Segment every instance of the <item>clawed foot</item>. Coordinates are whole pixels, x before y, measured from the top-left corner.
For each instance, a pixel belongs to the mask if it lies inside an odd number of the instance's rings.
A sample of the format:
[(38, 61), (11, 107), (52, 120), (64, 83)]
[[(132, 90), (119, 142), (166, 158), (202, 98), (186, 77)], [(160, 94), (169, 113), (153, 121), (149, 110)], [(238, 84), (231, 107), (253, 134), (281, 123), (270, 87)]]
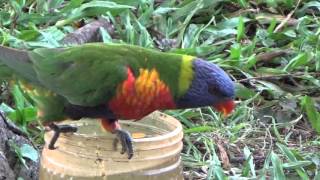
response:
[(128, 159), (131, 159), (133, 156), (133, 146), (132, 141), (133, 141), (129, 132), (126, 131), (121, 129), (116, 129), (114, 133), (116, 134), (116, 138), (113, 143), (113, 146), (116, 151), (117, 147), (117, 143), (118, 144), (120, 140), (120, 142), (122, 146), (121, 154), (127, 153), (128, 155)]
[(48, 149), (52, 150), (57, 149), (54, 146), (54, 145), (59, 137), (60, 133), (66, 133), (71, 132), (73, 133), (77, 131), (77, 127), (74, 127), (70, 125), (57, 125), (53, 123), (51, 123), (50, 125), (49, 123), (49, 127), (54, 131), (53, 137), (52, 137), (48, 146)]

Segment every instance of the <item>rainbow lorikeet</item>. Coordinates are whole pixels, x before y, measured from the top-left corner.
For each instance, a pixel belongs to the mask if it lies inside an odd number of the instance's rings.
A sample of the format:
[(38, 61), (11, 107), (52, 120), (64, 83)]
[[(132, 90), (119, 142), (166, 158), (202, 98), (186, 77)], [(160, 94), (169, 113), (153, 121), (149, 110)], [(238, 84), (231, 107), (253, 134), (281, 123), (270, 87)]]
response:
[(216, 65), (196, 57), (178, 54), (160, 52), (132, 45), (118, 44), (88, 43), (87, 44), (63, 48), (39, 48), (32, 51), (23, 51), (1, 46), (0, 47), (0, 68), (7, 76), (11, 70), (18, 79), (24, 82), (26, 89), (31, 95), (38, 108), (38, 117), (44, 125), (48, 125), (55, 133), (49, 145), (49, 149), (54, 149), (54, 144), (58, 137), (60, 132), (75, 132), (76, 128), (65, 126), (60, 126), (53, 123), (67, 118), (77, 120), (83, 117), (96, 118), (100, 119), (103, 128), (112, 133), (117, 134), (117, 139), (122, 145), (122, 153), (128, 153), (129, 160), (133, 155), (132, 140), (130, 134), (119, 126), (118, 119), (133, 119), (138, 120), (156, 110), (190, 108), (213, 105), (217, 110), (226, 114), (230, 113), (234, 107), (233, 99), (235, 94), (234, 83), (224, 71)]

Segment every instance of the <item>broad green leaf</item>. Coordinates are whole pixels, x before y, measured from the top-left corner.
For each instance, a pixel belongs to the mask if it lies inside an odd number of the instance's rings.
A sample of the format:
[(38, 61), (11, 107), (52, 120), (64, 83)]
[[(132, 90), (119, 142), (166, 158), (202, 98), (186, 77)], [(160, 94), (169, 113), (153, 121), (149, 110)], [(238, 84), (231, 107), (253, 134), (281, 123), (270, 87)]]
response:
[(71, 1), (67, 4), (66, 5), (66, 6), (61, 9), (61, 13), (66, 13), (72, 10), (80, 7), (81, 5), (85, 0), (69, 0)]
[(176, 8), (164, 7), (161, 7), (157, 8), (154, 12), (153, 10), (153, 15), (162, 15), (167, 13), (172, 12), (179, 9), (180, 8)]
[(257, 93), (253, 91), (253, 90), (246, 87), (239, 83), (237, 83), (236, 86), (236, 97), (238, 97), (244, 99), (249, 99), (255, 96), (256, 94)]
[(20, 87), (18, 85), (14, 85), (12, 89), (12, 93), (14, 98), (15, 104), (18, 109), (23, 109), (25, 105), (25, 99), (22, 92), (21, 91)]
[(248, 168), (249, 169), (251, 173), (253, 178), (256, 177), (255, 168), (255, 167), (252, 154), (248, 147), (246, 145), (244, 148), (244, 154)]
[(27, 161), (23, 158), (20, 147), (19, 147), (11, 138), (8, 142), (9, 145), (16, 154), (19, 160), (24, 166), (27, 170), (28, 168), (26, 162)]
[(308, 96), (304, 96), (301, 101), (301, 105), (306, 113), (308, 119), (311, 124), (312, 128), (318, 133), (320, 133), (320, 114), (316, 109), (314, 100), (310, 97)]
[(249, 69), (253, 67), (254, 67), (257, 62), (257, 60), (255, 56), (256, 55), (252, 55), (243, 63), (245, 68)]
[(276, 7), (277, 5), (277, 1), (275, 0), (266, 0), (266, 1), (268, 5), (268, 6), (272, 7)]
[(37, 116), (37, 109), (34, 107), (27, 107), (23, 109), (22, 109), (24, 120), (28, 122), (36, 120)]
[(301, 167), (307, 166), (313, 163), (310, 161), (298, 161), (294, 154), (284, 145), (279, 143), (276, 144), (282, 152), (288, 159), (290, 163), (284, 164), (284, 168), (294, 168), (301, 178), (301, 179), (306, 180), (308, 180), (308, 175), (304, 169)]
[[(215, 179), (221, 180), (225, 180), (227, 178), (223, 171), (222, 166), (221, 168), (221, 163), (215, 151), (215, 148), (213, 147), (209, 148), (213, 151), (211, 151), (212, 155), (212, 161), (211, 159), (210, 164), (208, 172), (209, 179), (215, 177)], [(213, 146), (212, 144), (211, 142), (211, 146)]]
[(20, 147), (21, 155), (25, 158), (27, 158), (35, 162), (39, 161), (38, 160), (39, 154), (38, 156), (38, 151), (28, 144), (24, 144)]
[(138, 25), (139, 29), (140, 32), (138, 45), (143, 46), (141, 47), (145, 47), (152, 48), (153, 46), (153, 41), (151, 36), (145, 27), (141, 24), (140, 23), (140, 22), (136, 20), (136, 24)]
[(264, 162), (263, 168), (261, 174), (262, 174), (259, 179), (260, 180), (266, 180), (268, 176), (268, 180), (269, 178), (269, 172), (271, 157), (271, 152), (269, 152), (266, 157), (265, 161)]
[(231, 35), (235, 35), (237, 34), (237, 30), (235, 29), (225, 28), (227, 29), (219, 29), (211, 27), (209, 27), (207, 28), (203, 31), (211, 37), (212, 36), (213, 36), (212, 38), (213, 40), (224, 37)]
[(220, 47), (210, 46), (198, 46), (200, 47), (186, 48), (182, 49), (178, 48), (179, 49), (173, 49), (168, 52), (170, 52), (180, 54), (185, 54), (193, 56), (201, 57), (206, 56), (220, 50)]
[(305, 4), (304, 5), (301, 9), (297, 10), (301, 12), (307, 11), (305, 10), (308, 9), (312, 7), (319, 9), (317, 10), (320, 11), (320, 2), (318, 1), (311, 1)]
[(6, 26), (10, 24), (11, 20), (10, 18), (10, 14), (11, 13), (7, 12), (0, 11), (0, 23)]
[(236, 28), (239, 24), (240, 20), (241, 21), (244, 23), (249, 22), (251, 19), (244, 17), (233, 17), (235, 18), (231, 18), (221, 22), (217, 24), (217, 27), (219, 27), (219, 29), (231, 29)]
[(237, 43), (238, 44), (235, 44), (231, 46), (230, 55), (232, 59), (239, 60), (241, 56), (241, 45)]
[(283, 169), (283, 165), (281, 160), (280, 159), (277, 154), (275, 154), (272, 150), (271, 155), (271, 160), (273, 167), (273, 175), (274, 179), (280, 180), (284, 180), (286, 179), (285, 176)]
[(210, 132), (215, 131), (213, 130), (217, 129), (211, 126), (198, 126), (190, 128), (184, 130), (185, 135), (186, 134), (193, 133), (197, 133)]
[(188, 4), (181, 7), (177, 7), (179, 8), (173, 13), (172, 12), (172, 17), (174, 21), (179, 20), (177, 19), (183, 18), (189, 15), (191, 11), (192, 12), (195, 8), (196, 7), (200, 5), (197, 5), (203, 2), (201, 1), (195, 1), (188, 3)]
[(302, 66), (308, 63), (309, 62), (309, 58), (307, 53), (300, 53), (289, 62), (284, 69), (285, 71), (289, 71), (301, 66)]
[(271, 21), (271, 22), (267, 30), (268, 33), (271, 34), (272, 34), (277, 24), (277, 22), (275, 18), (274, 17)]
[(297, 38), (297, 33), (293, 30), (292, 29), (285, 31), (284, 34), (285, 35), (291, 38)]
[(280, 75), (278, 74), (283, 74), (287, 73), (283, 70), (281, 69), (271, 68), (265, 67), (261, 67), (259, 68), (255, 71), (261, 74), (278, 75), (276, 74)]
[(69, 18), (56, 22), (56, 26), (60, 27), (70, 23), (83, 17), (90, 16), (96, 16), (100, 15), (105, 14), (109, 11), (110, 12), (114, 15), (117, 15), (125, 10), (130, 9), (135, 9), (135, 7), (131, 6), (118, 4), (114, 2), (105, 1), (97, 0), (93, 0), (95, 1), (90, 1), (81, 5), (80, 7), (74, 9), (68, 17)]
[(245, 0), (238, 0), (238, 1), (242, 8), (247, 8), (248, 6), (248, 2)]
[(51, 9), (55, 9), (60, 7), (58, 6), (61, 6), (64, 2), (64, 0), (51, 0), (50, 2), (49, 0), (48, 8)]
[(34, 30), (24, 30), (23, 32), (22, 30), (18, 37), (19, 38), (26, 41), (36, 40), (36, 39), (40, 34), (38, 31)]
[(110, 35), (104, 28), (100, 27), (99, 30), (101, 34), (103, 42), (106, 43), (112, 43), (112, 37)]
[(320, 69), (320, 50), (317, 50), (315, 57), (316, 65), (316, 71), (318, 71), (319, 73)]
[[(288, 169), (295, 169), (300, 168), (311, 165), (312, 164), (314, 164), (310, 161), (297, 161), (295, 162), (285, 163), (283, 164), (283, 168)], [(304, 176), (300, 178), (307, 180), (309, 179), (307, 174), (304, 171), (303, 175)]]
[(0, 110), (6, 113), (14, 112), (15, 110), (8, 105), (4, 103), (1, 103), (0, 108)]
[(237, 28), (237, 42), (241, 42), (240, 41), (245, 35), (245, 25), (243, 19), (243, 17), (240, 17), (239, 20)]
[(198, 33), (200, 30), (202, 28), (194, 24), (190, 24), (188, 28), (186, 30), (182, 43), (182, 47), (185, 48), (193, 48), (195, 43), (199, 38), (199, 33)]

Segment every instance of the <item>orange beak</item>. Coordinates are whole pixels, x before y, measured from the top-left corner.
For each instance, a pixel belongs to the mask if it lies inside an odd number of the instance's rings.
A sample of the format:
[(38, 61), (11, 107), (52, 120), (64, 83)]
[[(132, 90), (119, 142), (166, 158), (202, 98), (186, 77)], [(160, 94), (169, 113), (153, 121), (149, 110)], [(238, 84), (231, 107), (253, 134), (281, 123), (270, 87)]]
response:
[(225, 117), (229, 115), (233, 110), (235, 108), (235, 104), (233, 100), (226, 100), (228, 101), (224, 101), (214, 105), (214, 108), (219, 112), (223, 113), (223, 117), (224, 115)]

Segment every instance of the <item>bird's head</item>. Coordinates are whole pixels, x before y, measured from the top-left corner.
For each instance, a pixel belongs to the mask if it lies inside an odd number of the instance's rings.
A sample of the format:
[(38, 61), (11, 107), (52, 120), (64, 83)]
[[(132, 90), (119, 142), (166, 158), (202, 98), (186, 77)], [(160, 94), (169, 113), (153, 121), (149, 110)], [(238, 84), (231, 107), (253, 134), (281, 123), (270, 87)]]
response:
[(177, 107), (182, 108), (191, 108), (207, 106), (213, 106), (217, 111), (222, 112), (225, 116), (231, 113), (235, 106), (234, 101), (235, 91), (235, 87), (233, 82), (224, 70), (212, 63), (205, 61), (201, 59), (197, 59), (193, 61), (193, 77), (192, 82), (189, 88), (186, 93), (182, 97), (178, 99), (177, 103)]

